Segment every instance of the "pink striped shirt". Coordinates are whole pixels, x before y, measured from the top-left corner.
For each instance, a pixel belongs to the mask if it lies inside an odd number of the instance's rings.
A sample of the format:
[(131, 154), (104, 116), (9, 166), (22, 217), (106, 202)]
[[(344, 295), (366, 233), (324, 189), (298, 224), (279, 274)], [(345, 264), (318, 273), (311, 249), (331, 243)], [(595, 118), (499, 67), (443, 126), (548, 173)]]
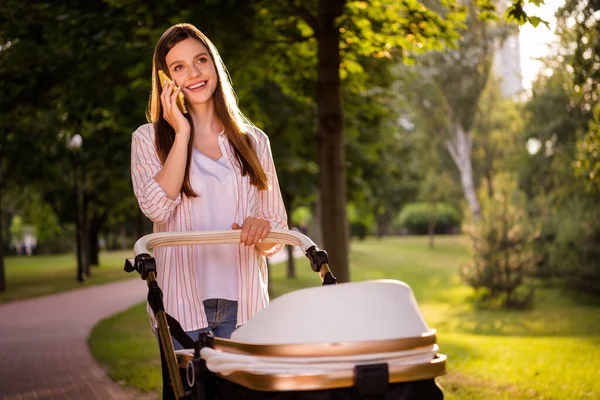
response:
[[(145, 124), (137, 129), (132, 135), (131, 166), (133, 188), (142, 212), (154, 222), (154, 232), (191, 231), (193, 226), (193, 210), (191, 200), (181, 192), (175, 200), (169, 198), (154, 177), (163, 168), (155, 149), (154, 128), (152, 124)], [(202, 262), (197, 255), (197, 246), (173, 246), (154, 248), (154, 255), (157, 265), (157, 281), (163, 292), (163, 300), (166, 312), (178, 320), (185, 331), (190, 331), (207, 327), (208, 325), (198, 286), (197, 272), (195, 266)], [(243, 177), (234, 152), (225, 135), (219, 135), (219, 145), (229, 164), (236, 172), (236, 186), (237, 202), (235, 220), (240, 226), (246, 218), (251, 216), (264, 218), (270, 221), (273, 228), (287, 228), (287, 216), (281, 195), (268, 137), (258, 128), (247, 126), (248, 133), (254, 141), (256, 152), (268, 178), (270, 189), (259, 191), (251, 184), (248, 176)], [(243, 325), (269, 303), (266, 258), (282, 250), (283, 245), (277, 245), (265, 253), (261, 253), (254, 248), (239, 245), (237, 253), (238, 283), (238, 306), (237, 325)], [(147, 307), (154, 327), (155, 323), (152, 311)]]

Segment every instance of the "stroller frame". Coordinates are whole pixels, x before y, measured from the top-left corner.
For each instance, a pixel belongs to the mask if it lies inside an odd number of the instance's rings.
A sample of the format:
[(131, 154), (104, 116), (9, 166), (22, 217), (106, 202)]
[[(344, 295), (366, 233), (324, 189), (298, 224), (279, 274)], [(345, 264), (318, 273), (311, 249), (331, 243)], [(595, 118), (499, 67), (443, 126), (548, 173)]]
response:
[[(362, 342), (301, 344), (262, 345), (235, 342), (227, 339), (214, 338), (211, 333), (203, 333), (195, 342), (184, 332), (179, 323), (165, 312), (161, 290), (156, 280), (156, 262), (147, 249), (161, 246), (184, 245), (240, 243), (240, 231), (224, 231), (220, 232), (178, 232), (156, 233), (144, 236), (137, 241), (134, 247), (135, 258), (126, 260), (124, 270), (130, 272), (137, 271), (148, 286), (148, 301), (157, 321), (160, 344), (176, 399), (205, 399), (206, 388), (211, 386), (210, 378), (224, 380), (219, 374), (209, 371), (199, 352), (205, 347), (237, 354), (242, 354), (289, 357), (336, 356), (341, 352), (345, 355), (368, 353), (379, 353), (427, 347), (436, 343), (436, 331), (432, 330), (418, 337)], [(446, 356), (438, 353), (431, 363), (388, 367), (387, 363), (356, 365), (353, 374), (317, 375), (305, 375), (297, 376), (282, 374), (274, 376), (244, 372), (234, 372), (225, 379), (235, 385), (266, 392), (283, 391), (305, 391), (356, 387), (362, 397), (382, 397), (390, 384), (413, 381), (418, 385), (445, 373)], [(310, 262), (311, 269), (319, 274), (323, 285), (336, 284), (336, 279), (329, 268), (327, 253), (319, 248), (305, 235), (293, 231), (273, 229), (262, 242), (288, 244), (301, 247)], [(194, 349), (193, 355), (188, 351), (175, 353), (172, 336), (188, 349)], [(187, 385), (183, 384), (180, 368), (185, 368), (185, 378)], [(438, 398), (444, 397), (436, 386)]]

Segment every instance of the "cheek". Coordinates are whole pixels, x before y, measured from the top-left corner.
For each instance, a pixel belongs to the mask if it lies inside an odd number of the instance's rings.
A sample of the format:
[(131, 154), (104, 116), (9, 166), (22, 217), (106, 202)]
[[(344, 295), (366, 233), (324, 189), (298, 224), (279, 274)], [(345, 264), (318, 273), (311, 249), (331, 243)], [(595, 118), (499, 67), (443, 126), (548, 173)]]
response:
[(211, 63), (206, 69), (208, 73), (212, 74), (211, 75), (216, 77), (217, 76), (217, 72), (215, 67), (214, 64)]

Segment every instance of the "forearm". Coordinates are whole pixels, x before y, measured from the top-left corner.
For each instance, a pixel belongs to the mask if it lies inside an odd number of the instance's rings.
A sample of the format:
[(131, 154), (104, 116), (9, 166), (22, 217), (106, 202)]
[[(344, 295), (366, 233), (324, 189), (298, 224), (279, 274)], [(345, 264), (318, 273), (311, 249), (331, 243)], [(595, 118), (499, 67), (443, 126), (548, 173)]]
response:
[(163, 189), (169, 198), (173, 200), (177, 198), (182, 188), (186, 168), (189, 138), (187, 138), (181, 135), (176, 135), (174, 143), (164, 164), (160, 171), (155, 175), (155, 179)]

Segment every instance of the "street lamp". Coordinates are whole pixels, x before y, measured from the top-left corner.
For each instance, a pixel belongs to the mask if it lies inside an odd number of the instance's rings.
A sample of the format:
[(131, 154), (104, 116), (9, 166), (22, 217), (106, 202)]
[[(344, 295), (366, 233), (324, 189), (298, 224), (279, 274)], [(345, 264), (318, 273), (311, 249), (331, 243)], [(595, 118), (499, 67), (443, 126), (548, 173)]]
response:
[(81, 230), (80, 227), (79, 192), (78, 173), (78, 154), (82, 146), (82, 142), (83, 140), (80, 134), (74, 134), (69, 140), (67, 144), (68, 149), (72, 151), (73, 167), (73, 194), (75, 201), (75, 219), (76, 241), (77, 267), (77, 280), (82, 283), (85, 279), (85, 275), (83, 269)]

